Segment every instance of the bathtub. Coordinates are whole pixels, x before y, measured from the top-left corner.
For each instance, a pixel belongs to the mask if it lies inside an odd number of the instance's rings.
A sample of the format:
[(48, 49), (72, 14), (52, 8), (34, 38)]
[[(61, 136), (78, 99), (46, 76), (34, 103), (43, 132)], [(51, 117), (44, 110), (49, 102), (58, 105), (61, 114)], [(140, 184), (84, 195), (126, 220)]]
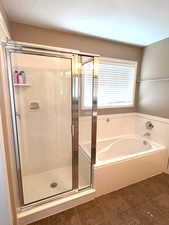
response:
[(165, 171), (167, 167), (167, 158), (168, 156), (166, 147), (162, 145), (156, 143), (140, 136), (130, 136), (125, 136), (116, 137), (111, 139), (98, 140), (97, 145), (96, 162), (94, 171), (95, 173), (95, 182), (96, 196), (99, 196), (122, 188), (129, 185), (140, 181), (161, 173)]

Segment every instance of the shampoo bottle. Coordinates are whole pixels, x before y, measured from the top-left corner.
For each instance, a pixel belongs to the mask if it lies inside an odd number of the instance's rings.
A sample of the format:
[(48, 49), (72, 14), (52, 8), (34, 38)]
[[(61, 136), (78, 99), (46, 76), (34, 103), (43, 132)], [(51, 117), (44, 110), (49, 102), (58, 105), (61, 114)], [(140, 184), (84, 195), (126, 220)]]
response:
[(15, 70), (13, 74), (13, 80), (14, 84), (18, 84), (19, 82), (19, 75), (17, 70)]
[(23, 84), (23, 77), (21, 72), (19, 72), (18, 76), (18, 80), (19, 82), (17, 83), (22, 84)]
[(26, 75), (24, 71), (20, 71), (20, 73), (22, 74), (22, 78), (24, 85), (26, 82)]

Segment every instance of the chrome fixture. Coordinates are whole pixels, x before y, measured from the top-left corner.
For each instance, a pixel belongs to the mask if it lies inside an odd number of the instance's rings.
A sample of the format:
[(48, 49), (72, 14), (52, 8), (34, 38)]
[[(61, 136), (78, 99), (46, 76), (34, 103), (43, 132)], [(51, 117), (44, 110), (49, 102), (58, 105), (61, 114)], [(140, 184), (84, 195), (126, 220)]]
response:
[(40, 106), (38, 102), (31, 102), (29, 105), (29, 109), (32, 110), (36, 110), (40, 109)]
[(58, 185), (58, 183), (56, 182), (52, 182), (50, 185), (51, 188), (56, 188)]
[(151, 133), (147, 132), (146, 133), (145, 132), (143, 136), (146, 137), (150, 137), (151, 135)]
[(155, 127), (154, 126), (151, 121), (147, 121), (145, 124), (146, 129), (151, 130)]

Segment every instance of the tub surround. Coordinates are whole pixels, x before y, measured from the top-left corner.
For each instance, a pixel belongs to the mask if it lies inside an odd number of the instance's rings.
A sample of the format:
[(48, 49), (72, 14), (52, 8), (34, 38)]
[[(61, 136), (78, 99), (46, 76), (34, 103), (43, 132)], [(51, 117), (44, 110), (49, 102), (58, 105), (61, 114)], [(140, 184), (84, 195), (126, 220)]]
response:
[[(113, 138), (118, 136), (129, 135), (136, 135), (143, 136), (147, 131), (151, 133), (151, 136), (148, 138), (159, 144), (166, 145), (164, 146), (169, 147), (169, 119), (164, 118), (140, 113), (128, 113), (124, 114), (121, 114), (98, 116), (97, 134), (97, 138), (98, 140), (102, 140), (108, 138)], [(145, 124), (147, 121), (151, 121), (153, 123), (154, 127), (151, 131), (149, 131), (145, 128)]]

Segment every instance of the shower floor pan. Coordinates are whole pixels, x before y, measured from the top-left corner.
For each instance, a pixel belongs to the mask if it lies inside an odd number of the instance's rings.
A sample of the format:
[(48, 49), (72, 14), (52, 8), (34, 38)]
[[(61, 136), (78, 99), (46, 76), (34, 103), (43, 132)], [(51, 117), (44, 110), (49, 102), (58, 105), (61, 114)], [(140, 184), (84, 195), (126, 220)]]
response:
[[(72, 168), (67, 166), (68, 167), (58, 168), (53, 170), (49, 170), (44, 172), (23, 176), (23, 187), (24, 203), (27, 204), (40, 200), (47, 198), (51, 196), (59, 194), (68, 191), (72, 190)], [(84, 188), (84, 187), (89, 185), (87, 180), (84, 177), (81, 171), (80, 170), (79, 176), (79, 180), (80, 188)]]

